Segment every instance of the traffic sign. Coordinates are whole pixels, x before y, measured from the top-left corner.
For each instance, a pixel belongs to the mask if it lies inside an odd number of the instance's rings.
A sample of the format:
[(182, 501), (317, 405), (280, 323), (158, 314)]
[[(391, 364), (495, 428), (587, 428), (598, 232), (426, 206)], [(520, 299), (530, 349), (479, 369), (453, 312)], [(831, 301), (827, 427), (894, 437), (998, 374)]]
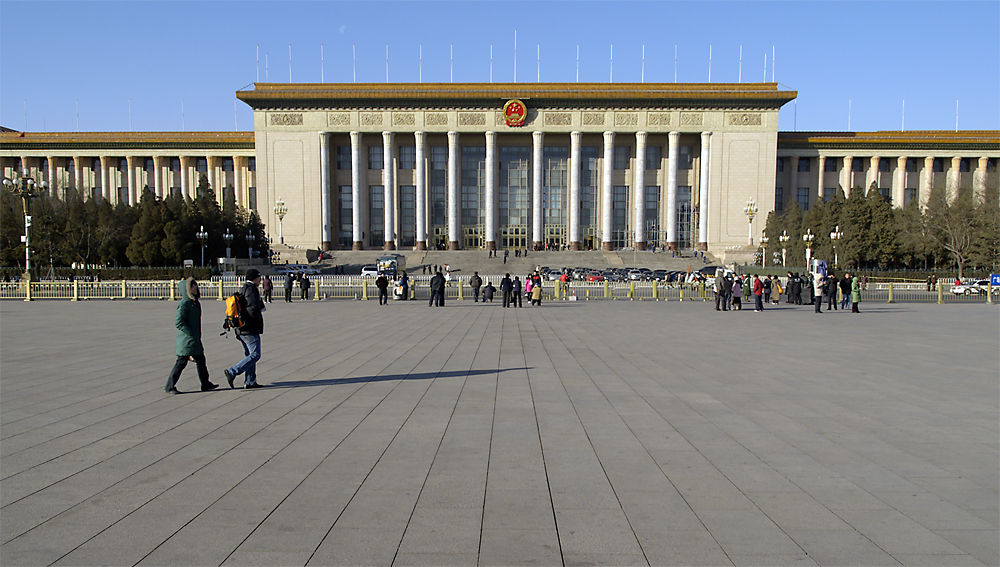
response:
[(991, 274), (990, 278), (991, 280), (991, 285), (995, 287), (1000, 285), (1000, 274)]

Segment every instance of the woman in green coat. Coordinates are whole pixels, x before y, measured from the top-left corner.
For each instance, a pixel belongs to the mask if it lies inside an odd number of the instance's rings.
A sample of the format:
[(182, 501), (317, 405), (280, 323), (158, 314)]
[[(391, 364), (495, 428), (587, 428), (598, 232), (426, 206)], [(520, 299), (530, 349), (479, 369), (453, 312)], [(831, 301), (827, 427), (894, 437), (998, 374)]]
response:
[(853, 276), (851, 283), (851, 291), (852, 313), (859, 313), (858, 305), (861, 301), (861, 290), (860, 281), (858, 276)]
[(192, 276), (178, 282), (178, 292), (181, 299), (176, 311), (175, 324), (177, 331), (175, 354), (177, 359), (169, 375), (165, 389), (166, 393), (177, 394), (181, 393), (175, 386), (189, 359), (193, 359), (196, 364), (202, 391), (209, 391), (219, 386), (210, 382), (203, 345), (201, 339), (201, 318), (200, 293), (198, 283)]

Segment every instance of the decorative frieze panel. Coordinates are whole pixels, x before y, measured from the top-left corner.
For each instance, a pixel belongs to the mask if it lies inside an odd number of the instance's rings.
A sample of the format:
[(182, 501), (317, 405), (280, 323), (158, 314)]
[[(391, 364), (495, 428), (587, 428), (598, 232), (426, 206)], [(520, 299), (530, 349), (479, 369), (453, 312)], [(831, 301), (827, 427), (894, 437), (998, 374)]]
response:
[(415, 126), (415, 114), (411, 112), (394, 112), (392, 115), (392, 126)]
[(447, 113), (435, 112), (437, 113), (427, 113), (424, 118), (425, 125), (430, 126), (447, 126), (449, 122)]
[(680, 115), (680, 126), (702, 126), (704, 122), (704, 117), (703, 113), (699, 113), (689, 112), (683, 113), (683, 111)]
[(486, 126), (486, 113), (460, 112), (459, 115), (459, 126)]
[(273, 126), (302, 126), (304, 121), (302, 113), (270, 113), (269, 124)]
[(544, 122), (546, 126), (572, 126), (572, 114), (568, 112), (544, 112)]
[(605, 113), (597, 112), (584, 112), (582, 115), (582, 121), (583, 125), (605, 125)]
[(364, 113), (364, 112), (360, 114), (360, 119), (359, 121), (362, 126), (379, 126), (383, 125), (383, 121), (384, 119), (382, 113)]
[(649, 112), (647, 115), (647, 124), (651, 126), (669, 126), (671, 123), (671, 115), (667, 112)]
[(730, 113), (728, 116), (728, 125), (733, 126), (761, 126), (763, 123), (763, 118), (761, 113)]
[(634, 112), (615, 112), (615, 126), (638, 126), (638, 114)]
[(351, 117), (350, 113), (344, 112), (329, 112), (327, 118), (328, 126), (350, 126), (351, 122)]

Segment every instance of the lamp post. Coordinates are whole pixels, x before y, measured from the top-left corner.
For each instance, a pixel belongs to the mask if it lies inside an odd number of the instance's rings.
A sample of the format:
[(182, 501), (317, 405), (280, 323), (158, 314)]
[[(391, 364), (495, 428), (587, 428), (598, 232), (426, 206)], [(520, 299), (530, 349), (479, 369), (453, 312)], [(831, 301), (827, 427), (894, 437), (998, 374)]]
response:
[(838, 262), (838, 258), (836, 248), (838, 241), (843, 237), (843, 233), (839, 229), (839, 225), (837, 225), (834, 231), (830, 233), (830, 237), (833, 245), (833, 249), (835, 254), (834, 266), (839, 268)]
[(778, 237), (782, 247), (781, 260), (782, 267), (786, 267), (786, 244), (790, 238), (787, 234), (787, 231), (783, 230), (782, 234)]
[[(26, 282), (30, 282), (31, 278), (31, 267), (30, 228), (32, 224), (32, 217), (30, 213), (30, 200), (36, 196), (35, 188), (36, 184), (32, 178), (27, 176), (27, 172), (24, 172), (13, 180), (4, 178), (3, 185), (15, 195), (22, 199), (24, 220), (24, 234), (21, 239), (25, 246), (25, 273), (23, 278)], [(44, 181), (37, 185), (43, 190), (48, 189), (48, 183)], [(30, 300), (30, 294), (26, 300)]]
[(762, 235), (760, 239), (762, 251), (761, 258), (761, 263), (762, 269), (766, 264), (766, 248), (769, 241), (765, 231)]
[(282, 225), (284, 216), (288, 213), (288, 209), (283, 200), (284, 199), (278, 198), (275, 205), (274, 210), (275, 215), (279, 218), (279, 242), (284, 245), (283, 234), (283, 225)]
[(208, 235), (207, 231), (205, 231), (203, 226), (200, 226), (200, 230), (196, 234), (196, 238), (200, 241), (201, 245), (201, 266), (204, 267), (204, 252), (207, 240), (208, 240)]
[(750, 199), (744, 209), (744, 214), (748, 217), (749, 225), (748, 241), (748, 245), (752, 247), (753, 243), (752, 236), (752, 224), (754, 219), (758, 212), (758, 208), (754, 200)]
[(226, 259), (229, 259), (231, 255), (231, 243), (234, 237), (231, 233), (229, 228), (227, 228), (225, 233), (223, 237), (227, 244), (226, 253)]
[(248, 247), (248, 256), (251, 261), (251, 265), (253, 264), (252, 260), (254, 255), (253, 250), (253, 245), (255, 238), (253, 234), (252, 230), (248, 229), (247, 237)]
[(811, 247), (813, 242), (815, 238), (815, 235), (811, 233), (811, 229), (807, 229), (807, 232), (802, 237), (806, 247), (806, 270), (808, 273), (811, 269)]

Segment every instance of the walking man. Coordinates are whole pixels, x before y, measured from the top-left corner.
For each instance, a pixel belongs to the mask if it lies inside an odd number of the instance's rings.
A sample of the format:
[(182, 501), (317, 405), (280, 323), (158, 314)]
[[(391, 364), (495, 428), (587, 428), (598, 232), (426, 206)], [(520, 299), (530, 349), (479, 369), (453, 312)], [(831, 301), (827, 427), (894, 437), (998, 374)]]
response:
[[(258, 270), (250, 267), (246, 275), (246, 281), (240, 291), (246, 302), (245, 322), (242, 328), (236, 330), (236, 336), (243, 346), (245, 353), (245, 357), (235, 365), (224, 370), (230, 389), (234, 388), (235, 377), (242, 373), (245, 377), (244, 389), (253, 389), (263, 387), (257, 383), (256, 365), (261, 356), (261, 343), (260, 336), (263, 332), (264, 324), (262, 313), (266, 308), (258, 292), (261, 276)], [(286, 288), (288, 298), (290, 302), (290, 288)]]
[(376, 279), (375, 284), (378, 289), (378, 293), (379, 305), (387, 304), (388, 292), (389, 281), (385, 274), (380, 274), (378, 278)]
[(474, 298), (474, 302), (479, 302), (480, 290), (482, 284), (482, 280), (479, 275), (477, 270), (475, 271), (473, 276), (469, 279), (469, 284), (472, 290)]
[(264, 275), (261, 287), (263, 294), (263, 300), (267, 303), (272, 303), (272, 298), (273, 284), (268, 275)]
[(522, 284), (520, 278), (516, 275), (512, 282), (512, 302), (513, 306), (518, 308), (523, 307), (522, 298)]
[(763, 300), (764, 284), (756, 273), (753, 277), (753, 288), (752, 292), (755, 300), (755, 312), (763, 312)]
[(500, 284), (500, 289), (502, 296), (502, 307), (506, 308), (510, 306), (512, 291), (512, 283), (508, 272), (506, 273)]
[(849, 273), (845, 273), (844, 277), (840, 281), (839, 283), (841, 295), (841, 310), (846, 310), (851, 298), (851, 278)]
[(177, 394), (181, 393), (175, 386), (189, 359), (193, 359), (196, 364), (202, 391), (211, 391), (219, 386), (210, 382), (203, 345), (201, 339), (201, 320), (200, 291), (197, 282), (192, 276), (179, 282), (177, 287), (181, 299), (176, 311), (175, 324), (177, 331), (175, 350), (177, 357), (175, 364), (169, 374), (165, 389), (166, 393)]

